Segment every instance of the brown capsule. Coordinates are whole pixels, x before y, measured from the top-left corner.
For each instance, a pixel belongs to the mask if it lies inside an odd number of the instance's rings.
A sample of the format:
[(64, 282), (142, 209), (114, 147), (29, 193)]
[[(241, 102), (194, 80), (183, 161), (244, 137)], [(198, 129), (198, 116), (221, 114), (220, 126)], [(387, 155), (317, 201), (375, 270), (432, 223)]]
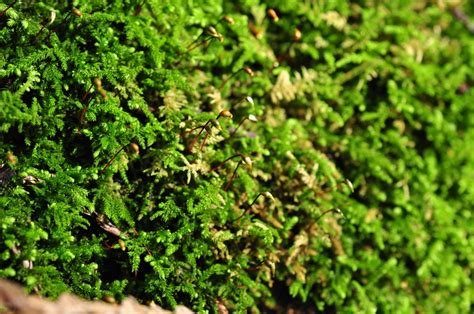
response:
[(213, 26), (209, 26), (206, 31), (206, 33), (212, 37), (217, 39), (221, 42), (223, 42), (224, 38), (224, 37), (221, 33), (217, 32), (217, 31)]
[(254, 72), (253, 71), (250, 67), (246, 66), (245, 68), (244, 66), (244, 70), (249, 76), (253, 77), (254, 76)]
[(255, 38), (260, 39), (263, 37), (263, 33), (261, 29), (257, 28), (256, 25), (251, 22), (249, 22), (248, 26), (251, 32)]
[(233, 114), (228, 110), (225, 109), (221, 111), (219, 115), (220, 116), (228, 118), (233, 118)]
[(228, 17), (227, 15), (223, 17), (223, 20), (227, 22), (228, 24), (233, 25), (235, 22), (233, 18), (229, 16)]
[(81, 11), (76, 8), (73, 8), (72, 11), (73, 14), (78, 17), (82, 17), (83, 15)]
[(275, 10), (270, 8), (270, 9), (267, 10), (267, 12), (271, 19), (275, 22), (276, 22), (280, 19), (279, 18)]
[(126, 250), (126, 246), (125, 242), (121, 239), (120, 240), (119, 238), (118, 243), (122, 251), (125, 251)]
[(17, 159), (15, 155), (10, 151), (8, 151), (6, 155), (6, 158), (9, 163), (13, 165), (15, 165), (17, 163)]
[(102, 82), (101, 79), (97, 78), (95, 78), (94, 81), (95, 86), (97, 90), (101, 95), (104, 99), (107, 99), (107, 94), (105, 90), (102, 86)]
[(94, 81), (94, 83), (97, 89), (100, 90), (102, 87), (102, 83), (100, 78), (95, 78)]
[(139, 155), (140, 151), (139, 147), (136, 143), (132, 143), (131, 142), (130, 147), (135, 154)]
[(301, 40), (302, 36), (302, 35), (301, 31), (297, 28), (295, 28), (294, 34), (293, 38), (295, 42), (299, 42)]
[(216, 38), (220, 36), (221, 36), (214, 27), (210, 26), (209, 26), (207, 30), (207, 34), (211, 36)]

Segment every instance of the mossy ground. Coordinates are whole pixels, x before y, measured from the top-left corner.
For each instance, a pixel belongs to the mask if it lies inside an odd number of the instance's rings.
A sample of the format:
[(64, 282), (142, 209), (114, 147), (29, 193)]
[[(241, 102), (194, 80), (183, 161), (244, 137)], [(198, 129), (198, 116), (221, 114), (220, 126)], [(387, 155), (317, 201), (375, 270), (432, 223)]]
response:
[(473, 5), (467, 1), (239, 1), (20, 1), (0, 2), (0, 157), (2, 161), (0, 203), (0, 276), (17, 280), (33, 291), (52, 298), (67, 290), (90, 299), (112, 296), (119, 300), (130, 293), (143, 302), (152, 301), (168, 308), (182, 303), (198, 311), (217, 311), (220, 306), (233, 311), (282, 311), (287, 307), (342, 312), (469, 313), (472, 296), (474, 175), (474, 64)]

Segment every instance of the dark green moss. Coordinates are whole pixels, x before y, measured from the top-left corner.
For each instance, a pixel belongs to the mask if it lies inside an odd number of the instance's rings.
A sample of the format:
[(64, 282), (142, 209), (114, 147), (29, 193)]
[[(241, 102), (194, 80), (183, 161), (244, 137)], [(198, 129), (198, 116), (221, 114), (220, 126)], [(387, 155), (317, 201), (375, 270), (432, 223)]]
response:
[(469, 312), (471, 307), (473, 254), (471, 210), (474, 204), (474, 106), (474, 42), (469, 23), (474, 8), (468, 4), (452, 7), (443, 1), (346, 2), (336, 1), (319, 4), (301, 1), (245, 1), (234, 4), (228, 1), (94, 1), (14, 1), (0, 4), (0, 157), (4, 164), (0, 174), (0, 276), (14, 279), (41, 294), (52, 298), (67, 290), (90, 299), (113, 295), (119, 300), (130, 293), (143, 302), (152, 300), (168, 308), (182, 303), (198, 311), (216, 311), (218, 303), (233, 311), (283, 311), (291, 306), (304, 311), (371, 312)]

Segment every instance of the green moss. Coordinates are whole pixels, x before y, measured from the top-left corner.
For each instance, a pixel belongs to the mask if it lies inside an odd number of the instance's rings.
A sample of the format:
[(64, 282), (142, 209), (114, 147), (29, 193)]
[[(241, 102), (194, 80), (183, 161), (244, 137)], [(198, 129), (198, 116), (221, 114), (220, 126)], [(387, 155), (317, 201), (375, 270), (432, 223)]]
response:
[[(118, 301), (130, 293), (143, 302), (152, 300), (168, 308), (183, 303), (198, 311), (216, 311), (218, 302), (233, 311), (281, 311), (288, 307), (343, 312), (469, 312), (473, 293), (471, 270), (474, 262), (471, 208), (474, 204), (474, 114), (473, 99), (474, 41), (468, 25), (445, 1), (360, 2), (334, 1), (320, 4), (298, 1), (246, 1), (238, 3), (207, 1), (96, 1), (52, 2), (25, 1), (0, 4), (0, 158), (4, 159), (0, 191), (0, 276), (16, 280), (50, 298), (68, 290), (90, 299), (113, 295)], [(472, 17), (473, 7), (467, 3), (457, 8)], [(279, 20), (267, 12), (273, 7)], [(234, 115), (217, 115), (227, 109)]]

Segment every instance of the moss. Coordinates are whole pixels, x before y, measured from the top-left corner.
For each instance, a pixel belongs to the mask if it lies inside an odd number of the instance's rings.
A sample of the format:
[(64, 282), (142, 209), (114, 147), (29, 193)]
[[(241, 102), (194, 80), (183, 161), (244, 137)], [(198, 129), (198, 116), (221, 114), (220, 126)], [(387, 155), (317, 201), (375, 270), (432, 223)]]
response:
[(4, 161), (0, 173), (0, 275), (24, 283), (28, 289), (53, 298), (67, 290), (91, 299), (112, 295), (119, 300), (131, 293), (142, 302), (153, 301), (170, 308), (183, 303), (198, 311), (217, 311), (219, 306), (234, 311), (282, 311), (289, 308), (344, 312), (376, 311), (387, 312), (469, 312), (472, 293), (473, 242), (472, 237), (474, 189), (471, 183), (474, 173), (473, 38), (470, 32), (473, 7), (467, 3), (456, 6), (445, 1), (359, 2), (244, 1), (239, 3), (207, 1), (94, 1), (66, 3), (54, 1), (14, 1), (0, 4), (0, 156)]

